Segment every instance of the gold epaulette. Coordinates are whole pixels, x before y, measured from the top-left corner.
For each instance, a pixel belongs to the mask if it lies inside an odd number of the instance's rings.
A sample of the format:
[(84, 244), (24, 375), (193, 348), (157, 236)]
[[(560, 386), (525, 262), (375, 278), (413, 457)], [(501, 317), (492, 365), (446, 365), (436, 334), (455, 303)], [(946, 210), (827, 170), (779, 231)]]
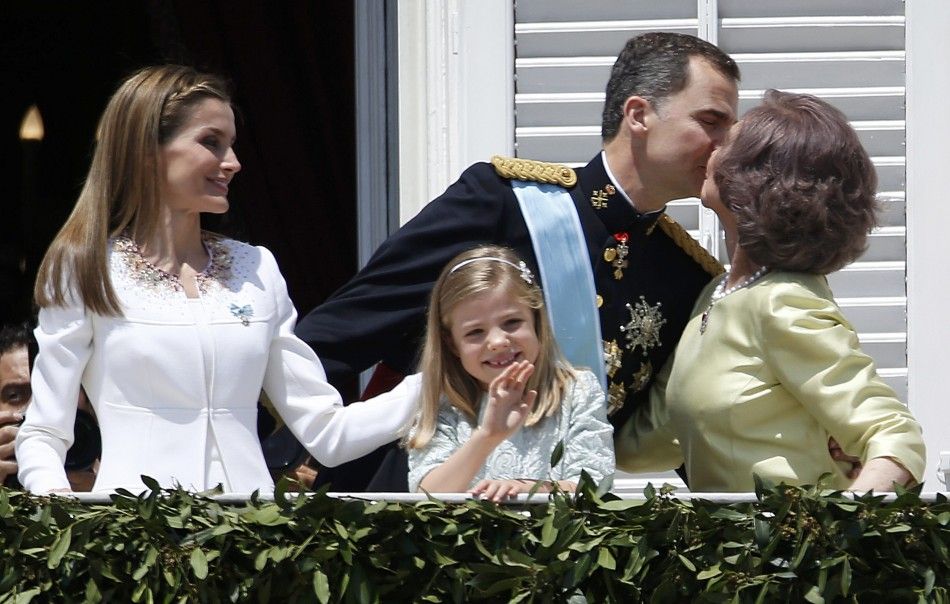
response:
[(660, 228), (680, 247), (706, 271), (714, 276), (722, 274), (725, 270), (721, 263), (704, 248), (675, 220), (664, 214), (658, 221)]
[(498, 174), (504, 178), (531, 181), (550, 184), (555, 184), (567, 188), (573, 187), (578, 180), (574, 170), (564, 165), (518, 158), (501, 156), (496, 155), (491, 158), (491, 162)]

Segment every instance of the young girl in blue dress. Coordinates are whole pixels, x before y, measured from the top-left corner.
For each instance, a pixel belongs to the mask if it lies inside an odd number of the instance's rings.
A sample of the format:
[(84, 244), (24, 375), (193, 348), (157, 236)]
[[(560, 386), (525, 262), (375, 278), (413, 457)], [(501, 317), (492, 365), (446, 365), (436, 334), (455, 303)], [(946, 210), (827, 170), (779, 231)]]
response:
[[(466, 492), (496, 501), (530, 491), (540, 480), (539, 491), (550, 491), (556, 482), (561, 489), (573, 491), (583, 469), (597, 481), (613, 473), (615, 465), (611, 426), (607, 420), (604, 393), (593, 372), (571, 367), (559, 352), (544, 307), (543, 296), (528, 267), (509, 250), (498, 246), (482, 246), (456, 256), (444, 269), (431, 293), (426, 337), (420, 365), (422, 372), (422, 391), (419, 412), (406, 442), (409, 450), (409, 485), (411, 491)], [(563, 455), (553, 468), (550, 463), (552, 453), (559, 442), (563, 442)]]

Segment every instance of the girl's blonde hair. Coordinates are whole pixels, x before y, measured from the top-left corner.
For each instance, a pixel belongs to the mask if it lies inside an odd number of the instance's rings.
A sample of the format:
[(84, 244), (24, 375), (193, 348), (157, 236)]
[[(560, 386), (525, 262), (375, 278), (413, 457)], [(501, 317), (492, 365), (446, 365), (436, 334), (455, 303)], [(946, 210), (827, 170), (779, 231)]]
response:
[(41, 307), (67, 304), (67, 296), (78, 295), (86, 309), (101, 315), (122, 315), (120, 304), (109, 278), (107, 263), (107, 238), (127, 231), (134, 240), (141, 241), (151, 237), (157, 228), (161, 209), (159, 159), (161, 146), (171, 138), (189, 117), (192, 109), (204, 99), (213, 98), (231, 104), (228, 85), (221, 78), (180, 65), (165, 65), (144, 68), (126, 79), (109, 100), (97, 128), (97, 140), (89, 172), (74, 209), (48, 249), (38, 271), (34, 292), (35, 303)]
[(435, 431), (442, 397), (473, 421), (477, 421), (478, 407), (483, 391), (478, 381), (467, 373), (452, 348), (449, 316), (459, 303), (472, 297), (501, 288), (532, 310), (535, 331), (539, 342), (539, 354), (535, 364), (535, 370), (526, 387), (538, 391), (535, 406), (524, 425), (529, 426), (558, 412), (566, 389), (574, 373), (558, 349), (544, 305), (543, 294), (537, 285), (526, 281), (519, 266), (520, 260), (510, 249), (486, 244), (458, 255), (444, 268), (431, 293), (427, 319), (427, 330), (419, 367), (423, 374), (422, 383), (421, 410), (407, 442), (408, 448), (422, 448), (429, 442)]

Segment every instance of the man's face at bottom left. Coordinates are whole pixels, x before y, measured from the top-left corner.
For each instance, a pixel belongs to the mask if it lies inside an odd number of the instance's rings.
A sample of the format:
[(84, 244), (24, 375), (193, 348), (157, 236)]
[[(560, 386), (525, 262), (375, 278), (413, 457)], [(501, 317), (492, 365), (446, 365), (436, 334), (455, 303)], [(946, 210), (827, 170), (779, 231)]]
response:
[(30, 380), (28, 353), (26, 346), (20, 346), (0, 355), (0, 411), (22, 412), (30, 400), (32, 394)]

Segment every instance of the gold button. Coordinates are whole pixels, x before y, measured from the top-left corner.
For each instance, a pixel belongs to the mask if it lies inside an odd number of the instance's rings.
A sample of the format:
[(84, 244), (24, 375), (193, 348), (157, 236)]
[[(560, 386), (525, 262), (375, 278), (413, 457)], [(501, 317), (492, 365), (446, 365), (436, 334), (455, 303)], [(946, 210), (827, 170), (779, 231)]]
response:
[(603, 297), (600, 295), (596, 295), (596, 304), (597, 308), (600, 308), (603, 304)]

